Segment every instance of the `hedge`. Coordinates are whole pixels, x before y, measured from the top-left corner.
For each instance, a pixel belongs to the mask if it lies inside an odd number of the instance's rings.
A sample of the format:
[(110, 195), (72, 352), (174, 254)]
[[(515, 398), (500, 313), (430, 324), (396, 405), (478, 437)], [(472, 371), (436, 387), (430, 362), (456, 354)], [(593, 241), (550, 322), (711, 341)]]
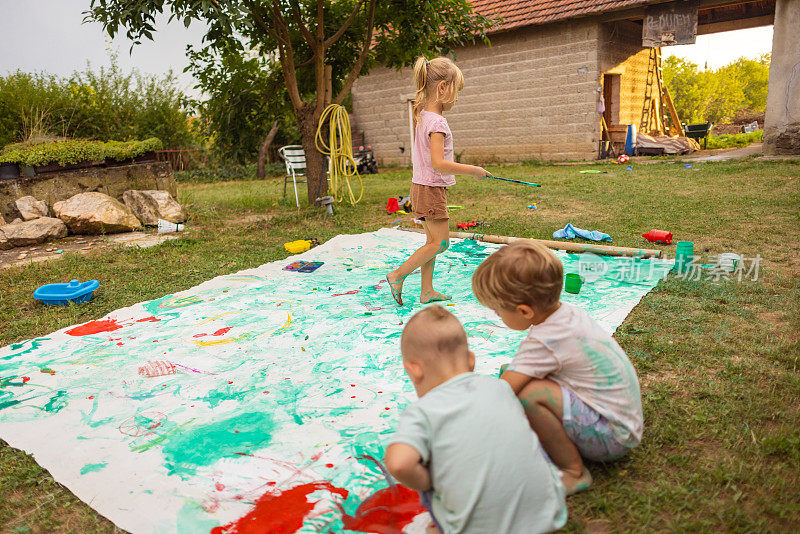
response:
[(129, 141), (125, 142), (115, 141), (102, 142), (77, 139), (33, 144), (34, 145), (16, 144), (7, 145), (0, 153), (0, 163), (14, 163), (31, 166), (41, 166), (51, 164), (57, 164), (62, 166), (89, 161), (101, 161), (106, 159), (120, 161), (132, 159), (148, 152), (162, 149), (162, 143), (157, 137), (141, 141)]

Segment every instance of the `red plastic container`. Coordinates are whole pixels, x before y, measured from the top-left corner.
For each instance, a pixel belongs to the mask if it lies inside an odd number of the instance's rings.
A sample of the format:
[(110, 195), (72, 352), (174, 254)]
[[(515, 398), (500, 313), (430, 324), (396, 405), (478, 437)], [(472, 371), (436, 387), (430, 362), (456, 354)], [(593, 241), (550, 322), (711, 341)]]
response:
[(658, 242), (666, 244), (672, 244), (673, 233), (661, 230), (654, 229), (646, 233), (641, 236), (651, 242)]
[(388, 199), (386, 207), (386, 211), (391, 214), (396, 212), (400, 210), (399, 204), (397, 198), (392, 197)]

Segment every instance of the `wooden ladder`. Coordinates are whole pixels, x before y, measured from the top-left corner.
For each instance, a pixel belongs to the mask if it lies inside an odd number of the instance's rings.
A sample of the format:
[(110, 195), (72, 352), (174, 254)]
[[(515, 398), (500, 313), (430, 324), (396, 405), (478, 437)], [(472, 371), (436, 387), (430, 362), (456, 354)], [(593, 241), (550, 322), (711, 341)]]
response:
[[(655, 129), (661, 133), (668, 133), (673, 136), (683, 136), (684, 132), (667, 87), (663, 82), (663, 73), (661, 47), (651, 47), (650, 52), (640, 126), (640, 131), (647, 133), (651, 130), (650, 126), (653, 121), (655, 122)], [(653, 96), (654, 91), (658, 96), (657, 101)], [(669, 120), (669, 126), (667, 122), (667, 116)]]

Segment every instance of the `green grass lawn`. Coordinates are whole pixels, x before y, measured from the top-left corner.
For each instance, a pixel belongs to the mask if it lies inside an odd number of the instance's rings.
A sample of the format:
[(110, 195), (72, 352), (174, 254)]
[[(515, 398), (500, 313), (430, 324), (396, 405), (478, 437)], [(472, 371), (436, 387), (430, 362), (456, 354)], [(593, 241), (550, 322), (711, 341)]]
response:
[[(463, 205), (450, 222), (484, 220), (491, 224), (483, 233), (545, 238), (568, 223), (609, 233), (619, 246), (649, 246), (639, 235), (653, 228), (673, 231), (676, 239), (694, 241), (696, 253), (712, 255), (727, 251), (761, 259), (759, 281), (689, 281), (669, 277), (641, 301), (614, 335), (640, 372), (645, 413), (645, 433), (642, 445), (626, 458), (608, 466), (592, 465), (595, 488), (570, 498), (568, 531), (797, 531), (800, 527), (800, 254), (797, 233), (800, 222), (800, 163), (747, 161), (699, 164), (685, 170), (682, 164), (638, 165), (629, 173), (620, 165), (491, 167), (497, 175), (542, 183), (541, 189), (464, 177), (449, 191), (449, 203)], [(104, 316), (113, 310), (191, 287), (207, 279), (287, 257), (283, 242), (314, 236), (322, 242), (338, 234), (371, 231), (407, 217), (385, 214), (386, 198), (409, 191), (410, 171), (400, 170), (365, 177), (365, 198), (356, 206), (341, 205), (332, 219), (317, 210), (280, 201), (281, 181), (275, 180), (180, 185), (179, 198), (191, 215), (185, 238), (145, 250), (115, 249), (84, 255), (70, 254), (60, 261), (1, 270), (0, 346)], [(108, 532), (116, 529), (57, 483), (27, 455), (0, 442), (0, 532)], [(72, 278), (101, 280), (101, 290), (89, 304), (45, 309), (30, 298), (38, 285)], [(605, 170), (605, 174), (579, 174), (586, 168)], [(662, 247), (671, 258), (675, 245)], [(526, 209), (534, 201), (538, 210)]]

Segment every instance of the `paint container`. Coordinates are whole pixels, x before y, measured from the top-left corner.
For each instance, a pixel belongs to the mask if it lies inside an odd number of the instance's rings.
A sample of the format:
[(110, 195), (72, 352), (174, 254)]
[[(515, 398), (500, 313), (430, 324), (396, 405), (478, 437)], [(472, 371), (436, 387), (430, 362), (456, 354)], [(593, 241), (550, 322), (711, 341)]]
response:
[(158, 219), (158, 233), (170, 233), (182, 231), (184, 228), (184, 224), (174, 223), (162, 219)]
[(740, 255), (733, 253), (724, 253), (719, 255), (718, 260), (718, 267), (722, 270), (728, 272), (734, 272), (738, 264), (741, 259)]
[(675, 261), (672, 271), (674, 272), (681, 273), (687, 272), (693, 262), (693, 242), (687, 241), (677, 241)]
[(566, 292), (574, 294), (579, 294), (582, 284), (582, 280), (579, 274), (573, 273), (569, 273), (565, 275), (565, 286), (564, 288)]

